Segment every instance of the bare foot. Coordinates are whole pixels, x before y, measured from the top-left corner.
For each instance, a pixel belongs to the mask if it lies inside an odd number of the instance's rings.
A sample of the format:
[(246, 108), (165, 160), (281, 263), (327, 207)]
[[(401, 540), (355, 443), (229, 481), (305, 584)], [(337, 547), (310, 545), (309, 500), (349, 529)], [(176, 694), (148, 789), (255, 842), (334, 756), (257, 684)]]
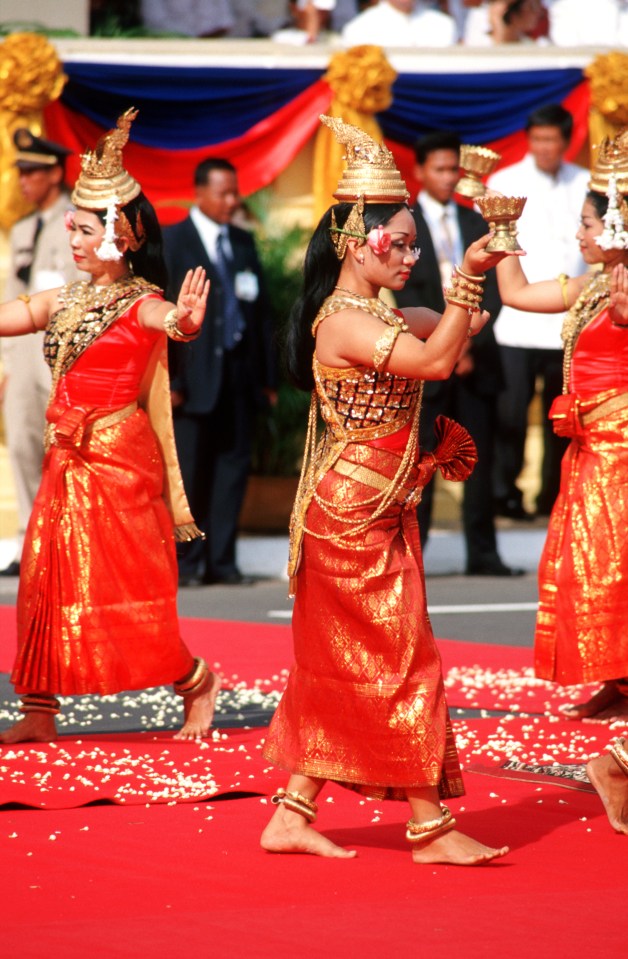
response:
[(51, 742), (57, 740), (57, 730), (54, 715), (34, 711), (27, 713), (11, 727), (0, 734), (0, 743), (9, 744), (14, 744), (22, 742)]
[(590, 761), (586, 767), (588, 777), (603, 802), (610, 824), (617, 832), (628, 834), (628, 777), (619, 767), (611, 755), (602, 755)]
[(174, 735), (175, 740), (198, 740), (207, 735), (211, 726), (215, 709), (216, 701), (221, 684), (220, 676), (213, 672), (209, 672), (207, 682), (198, 692), (185, 696), (183, 701), (184, 709), (184, 724), (181, 730)]
[(280, 853), (304, 853), (329, 858), (342, 858), (347, 859), (356, 857), (356, 851), (347, 850), (337, 845), (319, 833), (300, 815), (280, 806), (276, 811), (262, 834), (261, 841), (262, 848), (269, 852)]
[(507, 846), (497, 849), (489, 847), (454, 829), (441, 834), (430, 841), (426, 841), (413, 846), (412, 853), (413, 862), (427, 864), (442, 863), (460, 865), (480, 865), (507, 854), (509, 850)]
[(585, 703), (561, 707), (561, 713), (569, 719), (580, 720), (589, 718), (608, 719), (628, 715), (628, 698), (621, 694), (616, 682), (612, 681), (607, 683)]

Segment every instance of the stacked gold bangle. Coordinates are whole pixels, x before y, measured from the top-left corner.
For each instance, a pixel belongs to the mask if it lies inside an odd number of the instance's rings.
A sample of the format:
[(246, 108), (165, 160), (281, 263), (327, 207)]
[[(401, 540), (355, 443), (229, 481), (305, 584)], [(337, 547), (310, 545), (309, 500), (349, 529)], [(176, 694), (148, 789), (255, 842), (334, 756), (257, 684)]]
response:
[(623, 738), (616, 738), (610, 746), (610, 752), (616, 762), (626, 775), (628, 775), (628, 752), (625, 746), (626, 740)]
[(296, 791), (289, 792), (281, 787), (271, 799), (271, 803), (275, 805), (281, 804), (292, 811), (301, 815), (310, 823), (314, 823), (317, 817), (318, 807), (316, 803)]
[(200, 657), (196, 657), (194, 661), (194, 668), (191, 674), (181, 681), (174, 682), (173, 686), (175, 694), (184, 697), (198, 693), (205, 685), (210, 674), (209, 668), (205, 660)]
[(200, 328), (187, 332), (181, 330), (178, 326), (178, 319), (176, 307), (167, 313), (163, 321), (164, 329), (168, 337), (174, 341), (189, 342), (194, 340), (200, 335)]
[(452, 275), (452, 287), (443, 289), (446, 303), (459, 306), (467, 310), (471, 314), (480, 310), (484, 290), (483, 285), (487, 275), (475, 276), (467, 274), (455, 265)]
[(418, 843), (434, 839), (435, 837), (448, 831), (455, 826), (456, 821), (448, 807), (442, 804), (441, 809), (442, 813), (441, 817), (431, 820), (419, 823), (412, 819), (407, 822), (406, 827), (406, 839), (412, 843)]
[(20, 712), (25, 713), (35, 712), (53, 715), (59, 714), (60, 710), (60, 703), (58, 699), (52, 695), (32, 693), (21, 696)]

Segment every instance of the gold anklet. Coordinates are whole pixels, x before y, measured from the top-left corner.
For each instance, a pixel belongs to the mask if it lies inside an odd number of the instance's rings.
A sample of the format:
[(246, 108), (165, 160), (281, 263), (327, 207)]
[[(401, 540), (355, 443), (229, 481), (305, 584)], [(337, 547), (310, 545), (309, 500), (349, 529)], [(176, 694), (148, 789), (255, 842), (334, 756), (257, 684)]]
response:
[(52, 715), (58, 715), (60, 711), (60, 701), (55, 697), (51, 695), (39, 694), (26, 694), (21, 697), (21, 704), (19, 708), (20, 712), (25, 713), (37, 712)]
[(276, 794), (271, 797), (271, 803), (275, 805), (281, 804), (292, 811), (301, 815), (310, 823), (315, 823), (317, 816), (318, 806), (314, 801), (309, 799), (296, 791), (289, 792), (282, 788), (279, 788)]
[(627, 776), (628, 774), (628, 751), (625, 747), (626, 740), (623, 738), (617, 738), (611, 743), (610, 752), (616, 762)]
[(409, 820), (406, 825), (406, 839), (411, 843), (417, 843), (430, 840), (454, 827), (456, 823), (456, 821), (447, 805), (441, 805), (442, 814), (439, 818), (423, 822), (418, 822), (412, 819)]
[(210, 672), (209, 668), (204, 659), (197, 657), (195, 660), (195, 666), (191, 674), (184, 680), (178, 681), (173, 684), (174, 692), (180, 696), (185, 697), (200, 691), (206, 682)]

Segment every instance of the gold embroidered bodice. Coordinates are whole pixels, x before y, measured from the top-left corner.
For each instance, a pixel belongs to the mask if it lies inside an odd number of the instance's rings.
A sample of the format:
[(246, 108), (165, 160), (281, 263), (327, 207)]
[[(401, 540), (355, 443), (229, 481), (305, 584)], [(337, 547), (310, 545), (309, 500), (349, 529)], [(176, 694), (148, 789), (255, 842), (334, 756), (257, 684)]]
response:
[[(344, 527), (343, 533), (323, 537), (345, 542), (363, 532), (377, 516), (381, 514), (409, 482), (418, 458), (418, 428), (423, 382), (389, 374), (384, 368), (399, 334), (408, 330), (403, 320), (380, 300), (352, 296), (348, 297), (333, 296), (326, 300), (313, 325), (313, 333), (325, 317), (348, 307), (360, 309), (383, 320), (387, 327), (374, 346), (373, 367), (337, 368), (325, 366), (314, 355), (313, 368), (315, 387), (312, 396), (307, 439), (300, 482), (291, 518), (289, 573), (293, 592), (303, 534), (313, 532), (307, 529), (306, 516), (310, 502), (315, 499), (328, 513), (337, 515)], [(395, 476), (379, 491), (361, 505), (369, 505), (372, 510), (369, 520), (339, 515), (340, 506), (325, 502), (316, 490), (323, 475), (336, 464), (349, 444), (369, 441), (388, 436), (404, 428), (411, 423), (410, 433)], [(317, 442), (317, 414), (319, 408), (325, 427), (322, 438)]]
[(345, 369), (326, 367), (314, 359), (314, 372), (321, 416), (334, 439), (364, 441), (385, 436), (402, 428), (413, 415), (421, 387), (421, 382), (370, 369), (349, 368)]

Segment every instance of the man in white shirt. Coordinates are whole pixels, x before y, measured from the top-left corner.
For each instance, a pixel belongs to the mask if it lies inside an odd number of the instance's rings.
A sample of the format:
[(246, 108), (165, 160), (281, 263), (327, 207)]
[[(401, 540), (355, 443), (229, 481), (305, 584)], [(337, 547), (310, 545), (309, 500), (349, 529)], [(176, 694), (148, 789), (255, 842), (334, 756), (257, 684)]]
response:
[[(477, 447), (478, 463), (464, 485), (462, 512), (467, 574), (506, 577), (520, 575), (524, 570), (507, 566), (498, 554), (491, 483), (496, 398), (503, 385), (497, 344), (490, 321), (477, 336), (469, 339), (450, 379), (425, 383), (422, 403), (419, 438), (421, 450), (432, 450), (435, 444), (434, 426), (437, 415), (451, 416), (469, 431)], [(415, 175), (423, 184), (413, 210), (417, 231), (416, 243), (422, 252), (404, 289), (395, 295), (399, 307), (422, 305), (441, 313), (445, 308), (443, 287), (450, 285), (454, 264), (461, 263), (466, 246), (486, 234), (486, 224), (479, 213), (455, 202), (453, 196), (460, 175), (459, 162), (460, 140), (454, 132), (437, 131), (424, 135), (415, 145)], [(426, 543), (431, 523), (433, 486), (431, 482), (425, 489), (417, 511), (422, 545)], [(487, 276), (482, 305), (494, 317), (499, 313), (500, 303), (495, 274), (493, 269)]]
[(551, 42), (559, 46), (612, 46), (616, 48), (628, 46), (628, 0), (544, 0), (549, 9), (549, 33)]
[(364, 44), (375, 44), (386, 47), (445, 47), (455, 44), (458, 38), (456, 23), (452, 17), (436, 9), (435, 4), (416, 0), (380, 0), (376, 5), (368, 8), (346, 24), (341, 34), (343, 44), (347, 47)]
[[(522, 491), (515, 485), (523, 465), (529, 405), (534, 395), (537, 377), (543, 378), (543, 457), (540, 489), (536, 502), (537, 513), (548, 515), (559, 489), (560, 467), (565, 441), (553, 433), (547, 414), (552, 401), (562, 388), (562, 315), (526, 313), (504, 306), (495, 325), (507, 386), (499, 397), (494, 489), (497, 513), (516, 519), (530, 518), (522, 506)], [(522, 161), (495, 173), (488, 181), (489, 188), (505, 195), (527, 197), (527, 202), (518, 224), (520, 245), (527, 252), (522, 264), (529, 281), (553, 278), (562, 273), (575, 277), (586, 270), (575, 239), (588, 182), (588, 171), (563, 159), (570, 141), (573, 125), (572, 115), (560, 105), (548, 105), (533, 112), (527, 120), (528, 153)]]

